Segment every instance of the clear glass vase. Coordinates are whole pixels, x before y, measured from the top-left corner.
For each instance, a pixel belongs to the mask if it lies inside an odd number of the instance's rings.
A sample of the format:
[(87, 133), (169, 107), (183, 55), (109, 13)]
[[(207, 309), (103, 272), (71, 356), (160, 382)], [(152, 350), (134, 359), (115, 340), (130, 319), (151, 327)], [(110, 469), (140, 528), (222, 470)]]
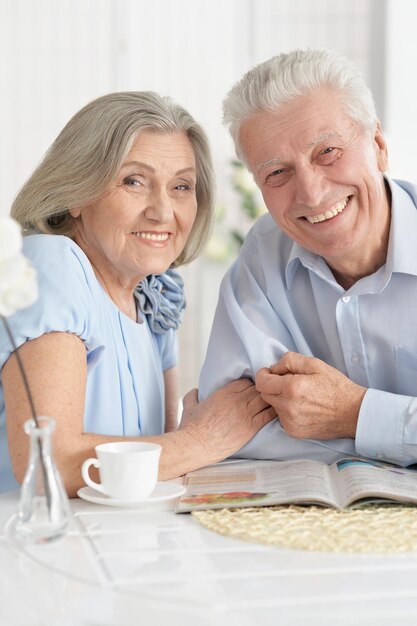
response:
[(38, 543), (50, 542), (64, 534), (70, 522), (72, 516), (68, 498), (60, 476), (53, 460), (52, 447), (52, 434), (55, 427), (55, 419), (48, 417), (37, 417), (38, 428), (33, 419), (26, 421), (24, 426), (25, 432), (30, 436), (30, 451), (28, 467), (21, 488), (19, 506), (15, 524), (15, 533), (26, 540)]

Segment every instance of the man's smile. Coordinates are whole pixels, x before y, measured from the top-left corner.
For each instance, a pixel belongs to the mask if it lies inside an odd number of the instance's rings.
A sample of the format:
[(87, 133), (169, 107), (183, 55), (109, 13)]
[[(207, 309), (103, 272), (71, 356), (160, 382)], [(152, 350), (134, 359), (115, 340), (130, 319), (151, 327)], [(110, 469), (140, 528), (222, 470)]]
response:
[(313, 224), (331, 219), (343, 211), (350, 199), (350, 195), (344, 199), (338, 202), (332, 207), (323, 213), (313, 216), (305, 216), (305, 218), (309, 223)]

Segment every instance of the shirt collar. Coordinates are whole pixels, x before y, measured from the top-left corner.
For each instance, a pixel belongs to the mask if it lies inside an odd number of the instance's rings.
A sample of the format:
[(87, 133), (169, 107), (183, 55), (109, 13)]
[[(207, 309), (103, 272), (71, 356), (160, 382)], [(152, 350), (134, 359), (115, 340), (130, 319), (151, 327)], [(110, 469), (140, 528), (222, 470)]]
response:
[(334, 282), (334, 278), (329, 267), (322, 257), (317, 255), (301, 246), (296, 242), (294, 242), (291, 249), (286, 268), (285, 275), (287, 286), (290, 290), (296, 273), (300, 266), (302, 265), (324, 279)]
[(392, 198), (391, 223), (386, 265), (386, 271), (390, 273), (401, 273), (417, 275), (417, 187), (414, 185), (405, 181), (393, 180), (386, 178), (391, 190)]
[[(386, 178), (391, 191), (391, 219), (389, 241), (385, 271), (385, 275), (395, 272), (417, 275), (417, 186), (405, 181)], [(323, 258), (307, 250), (294, 241), (289, 255), (285, 272), (287, 287), (291, 290), (292, 283), (298, 268), (302, 265), (328, 282), (335, 283), (332, 272)]]

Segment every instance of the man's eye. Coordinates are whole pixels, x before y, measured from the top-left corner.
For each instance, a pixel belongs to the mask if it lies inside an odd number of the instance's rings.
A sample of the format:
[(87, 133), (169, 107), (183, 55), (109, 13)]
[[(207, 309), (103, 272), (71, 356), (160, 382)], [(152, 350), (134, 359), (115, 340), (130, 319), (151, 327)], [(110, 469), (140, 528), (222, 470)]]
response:
[(282, 169), (277, 169), (268, 174), (267, 178), (266, 179), (267, 181), (271, 179), (272, 178), (277, 177), (283, 173), (285, 171)]
[(342, 150), (336, 147), (330, 146), (320, 151), (317, 158), (317, 163), (324, 165), (330, 165), (339, 159), (342, 155)]
[(291, 171), (290, 168), (280, 168), (275, 170), (274, 170), (267, 175), (265, 180), (265, 184), (272, 187), (277, 187), (285, 184), (289, 179)]

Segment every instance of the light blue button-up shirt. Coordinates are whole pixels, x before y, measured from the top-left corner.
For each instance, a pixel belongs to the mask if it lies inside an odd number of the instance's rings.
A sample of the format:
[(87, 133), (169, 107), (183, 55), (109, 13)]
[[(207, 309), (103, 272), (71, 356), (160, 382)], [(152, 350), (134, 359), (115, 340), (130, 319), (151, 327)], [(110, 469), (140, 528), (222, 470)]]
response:
[(417, 462), (417, 187), (407, 182), (388, 180), (392, 194), (392, 209), (390, 235), (386, 263), (376, 273), (360, 279), (346, 292), (336, 281), (324, 259), (308, 251), (287, 237), (279, 228), (270, 215), (265, 215), (258, 220), (247, 237), (238, 258), (223, 280), (207, 354), (200, 378), (200, 394), (202, 398), (229, 381), (243, 376), (253, 378), (260, 367), (268, 367), (289, 350), (321, 359), (367, 389), (361, 406), (355, 439), (315, 440), (298, 440), (287, 435), (276, 420), (267, 425), (240, 451), (238, 456), (276, 459), (311, 458), (331, 462), (347, 454), (361, 455), (407, 465)]

